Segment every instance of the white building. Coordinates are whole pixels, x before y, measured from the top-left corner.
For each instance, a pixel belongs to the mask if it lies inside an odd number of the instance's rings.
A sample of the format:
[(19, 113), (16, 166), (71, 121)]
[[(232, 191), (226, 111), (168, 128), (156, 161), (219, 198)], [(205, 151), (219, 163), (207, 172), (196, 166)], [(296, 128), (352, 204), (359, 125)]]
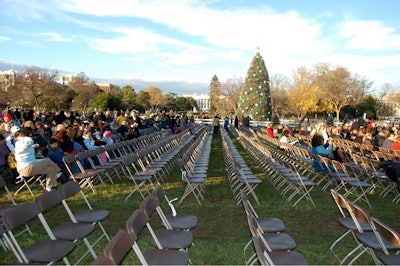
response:
[(9, 71), (4, 71), (0, 72), (0, 90), (3, 91), (8, 91), (9, 87), (13, 86), (16, 78), (16, 73), (18, 72), (11, 70), (7, 70)]
[(183, 97), (192, 97), (195, 101), (199, 110), (202, 111), (208, 111), (210, 107), (210, 95), (206, 94), (198, 93), (194, 93), (191, 95), (183, 95)]

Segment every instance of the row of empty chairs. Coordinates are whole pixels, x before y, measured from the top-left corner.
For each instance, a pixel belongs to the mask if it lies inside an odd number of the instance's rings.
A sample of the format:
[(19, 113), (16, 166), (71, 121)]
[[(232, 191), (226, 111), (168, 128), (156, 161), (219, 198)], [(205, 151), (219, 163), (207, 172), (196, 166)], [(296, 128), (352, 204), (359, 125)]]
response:
[(223, 151), (224, 159), (228, 174), (228, 178), (230, 185), (231, 190), (236, 201), (237, 205), (239, 205), (241, 201), (240, 196), (240, 191), (243, 190), (247, 195), (251, 195), (259, 206), (259, 200), (257, 195), (255, 191), (255, 188), (262, 183), (262, 180), (255, 176), (250, 168), (235, 146), (225, 129), (222, 129), (222, 139)]
[[(332, 188), (331, 194), (339, 210), (341, 215), (338, 220), (341, 225), (346, 229), (345, 233), (340, 236), (331, 246), (330, 249), (332, 253), (338, 260), (340, 264), (344, 264), (347, 262), (351, 265), (356, 261), (364, 254), (369, 254), (376, 265), (400, 265), (400, 234), (395, 230), (377, 218), (372, 216), (363, 208), (351, 201), (347, 199), (344, 195), (333, 189)], [(355, 247), (344, 255), (341, 255), (337, 247), (347, 236), (351, 236), (351, 238), (355, 240)]]
[[(193, 243), (193, 235), (190, 230), (194, 229), (197, 225), (197, 216), (176, 214), (176, 210), (173, 207), (173, 214), (169, 215), (164, 212), (160, 202), (166, 201), (170, 203), (162, 186), (157, 186), (151, 194), (147, 195), (141, 203), (139, 208), (133, 212), (126, 222), (126, 228), (119, 230), (111, 240), (105, 247), (102, 255), (95, 260), (92, 265), (112, 265), (125, 264), (160, 265), (189, 265), (190, 259), (187, 250)], [(146, 227), (150, 235), (150, 242), (155, 247), (141, 251), (145, 245), (141, 235)], [(153, 215), (157, 215), (162, 223), (163, 227), (155, 229), (153, 224), (150, 220)], [(136, 258), (132, 257), (135, 253)]]
[[(52, 190), (35, 198), (35, 202), (25, 202), (10, 208), (2, 214), (2, 220), (3, 240), (8, 249), (12, 251), (16, 258), (17, 262), (22, 264), (29, 263), (50, 264), (62, 261), (69, 266), (68, 255), (73, 252), (82, 253), (82, 246), (77, 250), (77, 244), (80, 240), (83, 241), (86, 247), (86, 251), (74, 264), (79, 264), (89, 253), (94, 259), (98, 258), (93, 248), (104, 237), (108, 242), (110, 239), (101, 222), (108, 217), (110, 211), (106, 210), (94, 209), (77, 183), (73, 181), (69, 181), (57, 190)], [(39, 220), (46, 232), (34, 232), (36, 236), (40, 235), (39, 240), (32, 240), (28, 241), (16, 234), (22, 226), (24, 230), (29, 223)], [(60, 224), (53, 224), (53, 219), (48, 218), (58, 212), (53, 212), (55, 208), (63, 209), (66, 217), (66, 220)], [(80, 195), (82, 207), (76, 210), (68, 203), (69, 199), (76, 195)], [(88, 237), (94, 232), (98, 237), (93, 243), (89, 242)]]
[[(252, 237), (250, 241), (244, 246), (245, 265), (254, 265), (257, 261), (261, 265), (307, 265), (308, 263), (305, 257), (301, 254), (295, 251), (294, 251), (297, 245), (294, 239), (289, 235), (285, 233), (286, 227), (283, 221), (279, 218), (264, 216), (266, 217), (259, 217), (248, 198), (244, 190), (240, 190), (240, 196), (245, 212), (250, 232)], [(256, 252), (249, 256), (247, 252), (252, 243)]]
[(177, 164), (181, 172), (181, 181), (185, 184), (185, 188), (184, 192), (179, 201), (179, 205), (186, 198), (190, 195), (193, 195), (200, 206), (203, 199), (204, 201), (205, 185), (205, 181), (207, 177), (208, 167), (210, 157), (211, 149), (212, 136), (210, 133), (211, 127), (206, 127), (199, 135), (184, 151), (181, 157), (177, 159)]
[(267, 178), (278, 192), (283, 196), (287, 198), (290, 203), (295, 207), (303, 198), (315, 206), (314, 202), (311, 195), (311, 191), (318, 185), (313, 179), (315, 176), (313, 171), (309, 167), (286, 155), (284, 152), (269, 146), (268, 142), (262, 142), (253, 140), (258, 136), (252, 137), (248, 131), (237, 131), (240, 142), (246, 149), (252, 159), (264, 172)]

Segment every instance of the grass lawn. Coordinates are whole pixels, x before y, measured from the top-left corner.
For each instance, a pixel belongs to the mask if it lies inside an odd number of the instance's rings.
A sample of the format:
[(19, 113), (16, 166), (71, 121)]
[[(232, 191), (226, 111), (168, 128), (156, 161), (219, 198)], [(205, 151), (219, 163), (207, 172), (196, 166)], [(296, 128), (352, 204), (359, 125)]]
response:
[[(188, 251), (192, 263), (199, 265), (239, 265), (244, 263), (243, 247), (249, 241), (251, 237), (242, 205), (237, 206), (230, 190), (222, 154), (221, 135), (214, 135), (212, 145), (206, 189), (205, 199), (200, 206), (193, 196), (189, 196), (179, 205), (175, 205), (177, 212), (196, 215), (199, 221), (198, 226), (192, 231), (194, 235), (194, 245)], [(252, 202), (260, 216), (270, 216), (282, 219), (286, 225), (286, 232), (294, 238), (297, 244), (296, 250), (304, 255), (310, 264), (317, 265), (332, 265), (339, 263), (331, 254), (329, 248), (335, 239), (342, 235), (345, 231), (337, 221), (340, 214), (330, 194), (317, 188), (311, 193), (317, 208), (302, 200), (295, 208), (271, 186), (267, 178), (252, 162), (248, 160), (249, 165), (255, 174), (264, 181), (256, 190), (261, 205)], [(88, 191), (86, 194), (94, 207), (110, 210), (110, 215), (103, 223), (111, 238), (120, 229), (125, 229), (125, 222), (141, 202), (140, 195), (136, 193), (125, 202), (125, 197), (132, 189), (132, 181), (125, 178), (113, 185), (97, 186), (99, 194), (94, 194)], [(376, 193), (369, 196), (372, 209), (360, 203), (371, 215), (375, 216), (396, 229), (400, 229), (398, 222), (399, 206), (391, 203), (392, 195), (382, 199)], [(182, 197), (184, 186), (180, 179), (180, 170), (176, 169), (162, 184), (169, 198)], [(0, 247), (0, 264), (8, 264), (16, 261), (11, 252), (6, 252)], [(354, 240), (349, 237), (347, 241), (343, 241), (337, 249), (344, 255), (355, 246)], [(62, 208), (54, 210), (50, 223), (54, 224), (66, 218)], [(147, 230), (139, 236), (142, 250), (151, 247), (149, 240), (150, 236)], [(44, 232), (39, 222), (31, 223), (31, 228), (34, 233), (34, 238), (38, 239)], [(77, 248), (69, 257), (71, 264), (75, 261), (79, 254), (85, 247), (83, 243), (79, 243)], [(18, 203), (34, 199), (25, 191), (15, 197)], [(363, 255), (355, 264), (373, 264), (372, 259), (367, 255)], [(132, 251), (130, 256), (125, 259), (124, 264), (137, 264), (138, 262)], [(97, 255), (101, 253), (107, 241), (103, 240), (96, 246)], [(153, 215), (151, 222), (155, 228), (161, 225), (157, 215)], [(244, 158), (248, 159), (247, 154), (235, 139), (234, 142)], [(0, 206), (8, 203), (7, 196), (0, 194)], [(31, 237), (26, 233), (17, 238), (29, 242)], [(92, 259), (89, 255), (82, 263), (91, 265)], [(8, 182), (9, 189), (15, 191), (16, 187)], [(169, 207), (163, 205), (164, 212)], [(77, 205), (78, 201), (72, 204)]]

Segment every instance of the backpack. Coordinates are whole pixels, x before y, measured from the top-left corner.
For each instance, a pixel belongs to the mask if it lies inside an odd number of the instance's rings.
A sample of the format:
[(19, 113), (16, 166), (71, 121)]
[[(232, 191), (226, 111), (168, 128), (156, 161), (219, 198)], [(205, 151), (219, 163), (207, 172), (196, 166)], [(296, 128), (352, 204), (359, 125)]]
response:
[(400, 163), (396, 162), (393, 163), (392, 162), (389, 166), (388, 165), (385, 172), (389, 179), (394, 182), (397, 183), (399, 183), (400, 173)]
[(17, 163), (15, 159), (15, 151), (11, 152), (10, 152), (7, 159), (8, 161), (8, 165), (10, 169), (16, 169), (17, 167)]

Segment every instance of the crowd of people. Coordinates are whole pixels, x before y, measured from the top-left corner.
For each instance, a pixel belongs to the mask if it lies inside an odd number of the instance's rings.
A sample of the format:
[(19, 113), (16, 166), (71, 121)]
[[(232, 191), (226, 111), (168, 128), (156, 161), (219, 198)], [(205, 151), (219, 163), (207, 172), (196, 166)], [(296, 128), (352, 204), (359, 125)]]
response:
[(194, 121), (192, 116), (184, 114), (180, 115), (171, 115), (165, 111), (145, 117), (134, 110), (127, 112), (93, 112), (90, 116), (86, 117), (74, 112), (67, 112), (62, 111), (49, 113), (28, 111), (23, 113), (18, 109), (7, 108), (1, 112), (0, 131), (0, 167), (11, 167), (13, 172), (14, 182), (18, 182), (18, 178), (40, 175), (46, 175), (46, 191), (57, 185), (57, 178), (62, 184), (68, 181), (69, 175), (61, 158), (66, 154), (74, 154), (80, 151), (94, 149), (99, 146), (114, 143), (114, 139), (125, 140), (136, 138), (143, 134), (157, 130), (170, 130), (174, 133), (178, 133), (192, 125)]
[[(350, 155), (334, 145), (334, 139), (340, 139), (347, 140), (366, 145), (372, 149), (377, 151), (381, 147), (391, 150), (400, 150), (400, 125), (395, 125), (394, 121), (384, 124), (380, 124), (373, 120), (366, 119), (361, 122), (357, 119), (347, 121), (341, 125), (329, 125), (325, 122), (312, 123), (308, 119), (304, 119), (297, 128), (290, 128), (287, 126), (277, 125), (273, 126), (272, 124), (267, 125), (266, 132), (270, 137), (277, 138), (280, 142), (291, 143), (289, 136), (296, 135), (297, 139), (307, 138), (311, 140), (311, 153), (332, 159), (342, 162), (348, 162)], [(318, 169), (318, 163), (314, 166)]]

